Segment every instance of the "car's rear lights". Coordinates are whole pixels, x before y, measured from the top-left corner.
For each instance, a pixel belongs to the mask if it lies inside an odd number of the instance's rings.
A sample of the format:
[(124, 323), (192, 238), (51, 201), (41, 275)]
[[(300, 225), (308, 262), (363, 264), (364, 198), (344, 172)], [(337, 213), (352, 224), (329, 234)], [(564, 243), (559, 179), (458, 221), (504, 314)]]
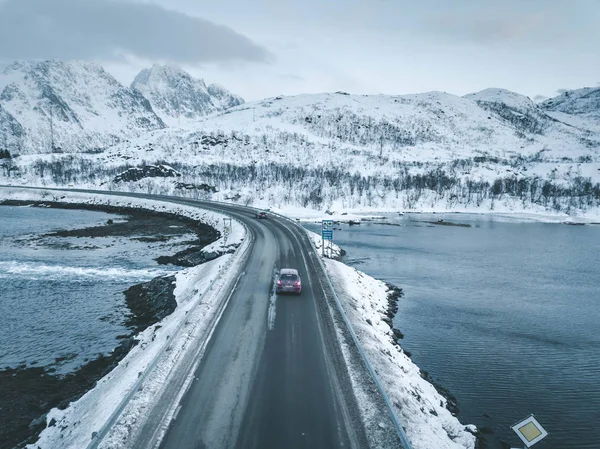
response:
[(298, 287), (302, 284), (300, 283), (302, 282), (298, 281), (294, 284)]
[(282, 284), (281, 280), (277, 280), (277, 285), (282, 285)]

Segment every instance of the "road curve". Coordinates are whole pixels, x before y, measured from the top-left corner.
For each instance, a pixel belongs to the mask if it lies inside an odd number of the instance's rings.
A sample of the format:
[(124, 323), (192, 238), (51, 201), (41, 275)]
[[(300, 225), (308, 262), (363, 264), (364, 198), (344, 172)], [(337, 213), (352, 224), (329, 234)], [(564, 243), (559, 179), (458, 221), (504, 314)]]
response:
[[(134, 448), (191, 449), (369, 448), (373, 447), (402, 448), (400, 440), (388, 432), (384, 447), (367, 435), (334, 324), (335, 307), (332, 303), (330, 288), (308, 237), (301, 227), (290, 221), (276, 216), (263, 220), (255, 219), (253, 209), (240, 206), (186, 199), (179, 197), (69, 189), (78, 192), (153, 199), (215, 210), (228, 214), (245, 224), (253, 242), (240, 277), (230, 296), (228, 304), (210, 339), (194, 375), (194, 379), (179, 404), (175, 416), (170, 423), (164, 423), (165, 410), (169, 404), (151, 410)], [(299, 269), (303, 282), (303, 291), (299, 297), (273, 295), (274, 275), (282, 266)], [(168, 428), (157, 445), (156, 438), (158, 427)], [(382, 422), (389, 423), (389, 417), (382, 407), (380, 411)]]
[[(304, 232), (288, 222), (273, 216), (265, 220), (257, 220), (251, 211), (229, 206), (218, 205), (219, 209), (244, 222), (255, 239), (244, 271), (195, 374), (195, 379), (181, 402), (177, 417), (171, 424), (160, 446), (164, 449), (207, 448), (364, 448), (369, 446), (361, 422), (355, 398), (349, 384), (348, 374), (340, 352), (332, 323), (325, 323), (329, 315), (316, 268), (310, 262), (312, 248), (308, 246)], [(296, 267), (303, 277), (303, 291), (300, 297), (273, 295), (274, 273), (281, 267)], [(215, 206), (203, 203), (202, 207)]]

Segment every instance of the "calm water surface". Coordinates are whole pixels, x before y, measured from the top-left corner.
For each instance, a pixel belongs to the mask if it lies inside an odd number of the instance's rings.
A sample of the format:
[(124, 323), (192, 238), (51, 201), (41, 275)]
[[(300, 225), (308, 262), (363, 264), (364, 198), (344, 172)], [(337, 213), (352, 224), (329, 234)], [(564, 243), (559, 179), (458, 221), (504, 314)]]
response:
[[(550, 434), (546, 439), (535, 445), (536, 449), (564, 448), (581, 449), (599, 449), (600, 442), (600, 226), (569, 226), (562, 224), (525, 223), (496, 218), (473, 216), (412, 215), (396, 219), (397, 226), (366, 224), (355, 226), (339, 225), (343, 229), (335, 232), (336, 242), (348, 251), (346, 262), (369, 274), (402, 287), (405, 292), (395, 322), (405, 335), (402, 346), (413, 354), (413, 360), (457, 396), (461, 410), (461, 421), (492, 429), (495, 437), (518, 447), (523, 446), (509, 427), (530, 414), (534, 414)], [(470, 228), (430, 225), (423, 221), (436, 221), (440, 219), (471, 224)], [(317, 233), (320, 225), (306, 225)]]
[(128, 287), (173, 270), (173, 267), (158, 266), (152, 258), (159, 255), (159, 246), (132, 240), (127, 237), (66, 238), (50, 237), (40, 238), (42, 234), (63, 229), (81, 228), (103, 224), (109, 219), (117, 221), (124, 217), (100, 212), (29, 207), (14, 207), (0, 206), (0, 342), (0, 368), (23, 366), (44, 366), (55, 369), (59, 373), (69, 372), (101, 354), (110, 353), (118, 343), (118, 335), (129, 334), (123, 323), (127, 310), (123, 293)]

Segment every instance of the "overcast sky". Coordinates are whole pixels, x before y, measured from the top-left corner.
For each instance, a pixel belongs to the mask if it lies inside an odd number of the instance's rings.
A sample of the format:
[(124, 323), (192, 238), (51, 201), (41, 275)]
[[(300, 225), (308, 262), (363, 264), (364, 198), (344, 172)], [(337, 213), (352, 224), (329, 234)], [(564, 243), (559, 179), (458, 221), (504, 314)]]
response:
[(503, 87), (535, 98), (554, 96), (559, 90), (600, 85), (600, 0), (297, 0), (153, 0), (0, 0), (0, 60), (38, 58), (85, 59), (99, 62), (122, 82), (129, 84), (139, 70), (156, 62), (176, 63), (209, 83), (216, 82), (249, 100), (282, 94), (344, 90), (354, 93), (379, 93), (400, 94), (439, 90), (461, 95), (488, 87)]

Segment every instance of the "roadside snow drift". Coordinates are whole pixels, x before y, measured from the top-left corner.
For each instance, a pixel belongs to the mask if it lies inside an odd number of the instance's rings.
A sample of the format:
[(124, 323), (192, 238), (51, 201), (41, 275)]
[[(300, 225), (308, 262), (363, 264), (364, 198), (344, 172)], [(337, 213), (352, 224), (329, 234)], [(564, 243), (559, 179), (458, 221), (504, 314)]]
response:
[[(464, 425), (446, 408), (447, 400), (439, 394), (435, 387), (421, 376), (419, 369), (394, 341), (391, 329), (384, 319), (387, 310), (389, 289), (386, 284), (340, 262), (334, 260), (324, 259), (326, 270), (362, 347), (374, 368), (414, 449), (474, 449), (476, 427), (472, 425)], [(320, 248), (320, 236), (309, 231), (316, 248)], [(340, 248), (334, 245), (334, 254), (339, 255)]]

